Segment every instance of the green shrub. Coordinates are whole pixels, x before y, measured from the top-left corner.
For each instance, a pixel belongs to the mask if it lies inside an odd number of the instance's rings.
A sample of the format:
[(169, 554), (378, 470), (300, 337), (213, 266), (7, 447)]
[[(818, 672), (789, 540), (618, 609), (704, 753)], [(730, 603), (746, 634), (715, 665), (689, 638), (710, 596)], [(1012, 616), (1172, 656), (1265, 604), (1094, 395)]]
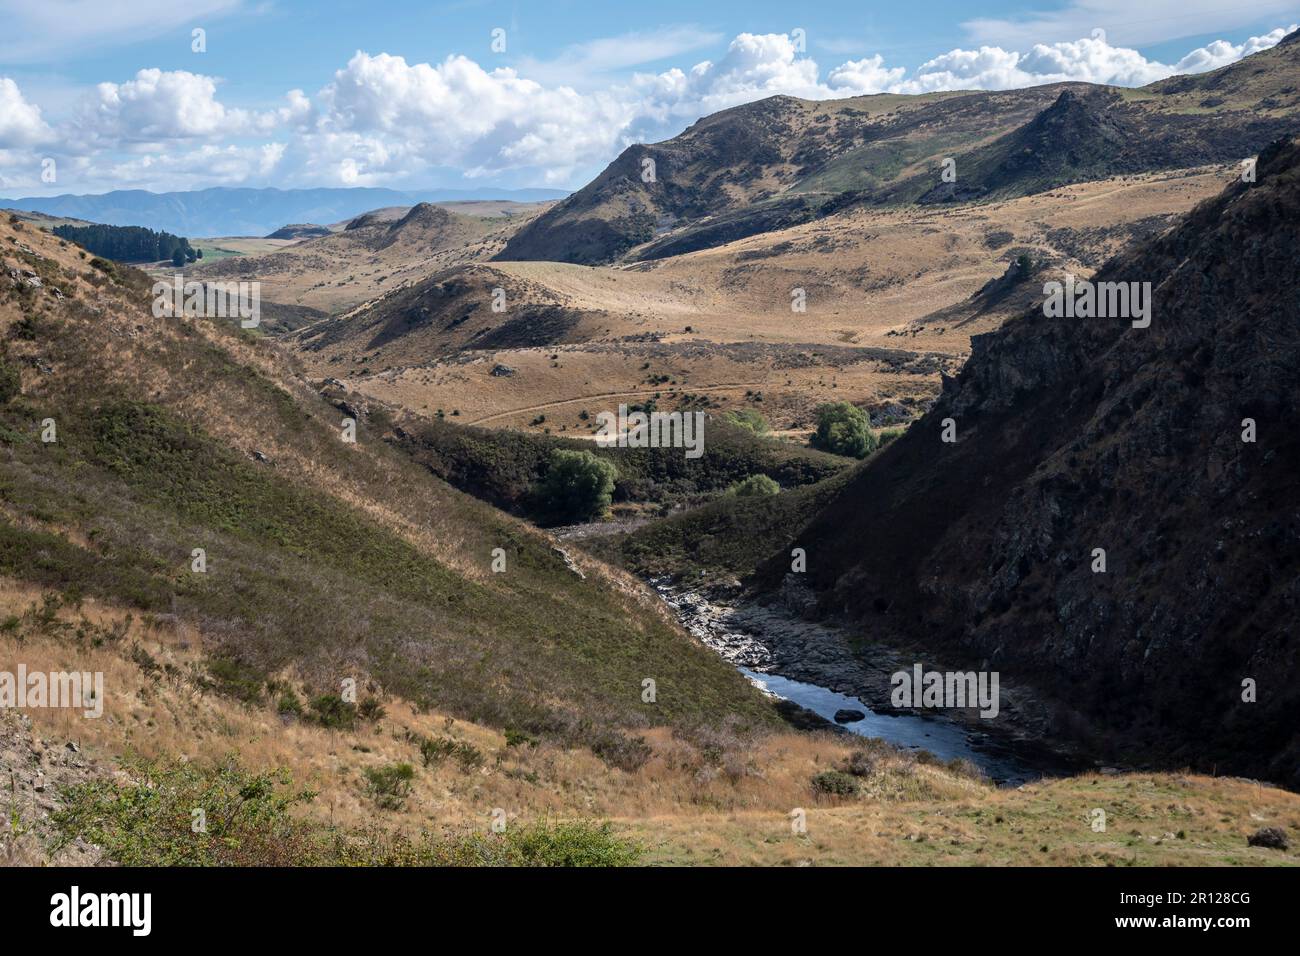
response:
[[(476, 832), (449, 837), (425, 831), (414, 837), (373, 827), (343, 830), (291, 815), (292, 806), (313, 800), (313, 792), (294, 790), (288, 774), (280, 770), (257, 775), (243, 769), (233, 757), (222, 763), (127, 763), (134, 780), (123, 787), (103, 778), (63, 790), (64, 806), (51, 816), (59, 831), (56, 848), (80, 837), (104, 849), (108, 862), (129, 866), (165, 867), (174, 866), (625, 866), (637, 863), (643, 848), (614, 835), (609, 825), (582, 820), (559, 823), (539, 822), (509, 826), (504, 834)], [(376, 779), (381, 790), (403, 793), (415, 773), (399, 764), (379, 769)], [(193, 827), (195, 808), (204, 810), (205, 826), (199, 833)]]
[[(449, 757), (455, 758), (462, 770), (468, 772), (479, 768), (486, 762), (482, 752), (470, 744), (444, 737), (432, 738), (417, 737), (416, 739), (424, 766), (428, 767), (441, 762)], [(509, 741), (509, 731), (506, 737)]]
[(401, 807), (409, 794), (415, 771), (411, 764), (402, 762), (392, 764), (377, 768), (366, 768), (364, 772), (370, 794), (381, 809), (397, 810)]
[(609, 824), (594, 824), (578, 821), (559, 823), (549, 826), (541, 824), (511, 828), (505, 835), (506, 852), (513, 865), (553, 867), (601, 867), (635, 865), (640, 854), (639, 848), (614, 837)]
[(217, 657), (208, 661), (207, 666), (208, 673), (216, 690), (221, 694), (248, 703), (256, 703), (261, 699), (264, 680), (264, 675), (249, 665), (232, 658)]
[(818, 793), (839, 796), (852, 796), (857, 794), (859, 790), (859, 782), (854, 775), (838, 770), (828, 770), (816, 774), (811, 781), (814, 790)]
[(538, 742), (537, 738), (525, 732), (509, 728), (504, 731), (507, 747), (513, 747), (525, 745), (532, 747), (536, 746)]
[(876, 758), (871, 754), (862, 750), (857, 750), (850, 754), (839, 768), (851, 776), (863, 778), (871, 776), (875, 771), (877, 763)]
[(762, 414), (755, 410), (746, 408), (727, 411), (724, 418), (738, 427), (746, 429), (757, 435), (763, 435), (769, 432), (770, 428), (769, 424)]
[[(52, 817), (66, 841), (80, 837), (104, 849), (109, 859), (120, 865), (160, 867), (203, 865), (282, 865), (311, 862), (304, 851), (308, 827), (290, 817), (289, 808), (314, 798), (310, 791), (295, 791), (283, 770), (257, 774), (244, 770), (233, 757), (213, 767), (191, 763), (127, 765), (138, 778), (131, 786), (119, 787), (109, 779), (97, 779), (63, 791), (64, 805)], [(196, 833), (197, 820), (203, 827)]]
[(366, 721), (376, 721), (382, 718), (386, 713), (385, 709), (379, 701), (375, 698), (365, 698), (357, 707), (357, 716)]
[(559, 449), (551, 453), (546, 474), (538, 488), (538, 496), (544, 509), (555, 520), (581, 521), (600, 516), (610, 507), (618, 470), (613, 464), (587, 451), (574, 451)]
[(354, 728), (357, 714), (356, 705), (342, 700), (338, 695), (326, 694), (314, 698), (311, 703), (314, 721), (325, 728), (350, 730)]
[(765, 475), (757, 474), (749, 477), (737, 483), (729, 488), (727, 493), (733, 495), (741, 497), (759, 497), (775, 495), (780, 492), (780, 485), (773, 479)]
[(0, 404), (6, 403), (20, 394), (21, 388), (21, 380), (19, 370), (5, 360), (0, 359)]
[(607, 764), (630, 773), (635, 772), (645, 765), (653, 754), (652, 748), (641, 737), (611, 732), (595, 740), (591, 747), (594, 754)]
[(284, 715), (288, 715), (300, 718), (303, 716), (304, 712), (301, 702), (292, 688), (287, 688), (281, 695), (277, 703), (277, 713)]
[(869, 418), (864, 411), (847, 402), (823, 404), (817, 410), (818, 425), (812, 440), (814, 446), (826, 451), (855, 458), (864, 458), (877, 447), (877, 441), (871, 430)]
[(878, 436), (878, 447), (882, 448), (902, 435), (907, 429), (900, 427), (898, 428), (890, 428), (882, 430)]

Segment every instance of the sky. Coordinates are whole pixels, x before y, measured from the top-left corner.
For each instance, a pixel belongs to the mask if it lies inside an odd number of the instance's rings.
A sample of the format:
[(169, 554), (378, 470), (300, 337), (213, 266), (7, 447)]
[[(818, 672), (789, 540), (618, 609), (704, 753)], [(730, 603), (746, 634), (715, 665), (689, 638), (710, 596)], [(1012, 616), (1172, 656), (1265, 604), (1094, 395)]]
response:
[(888, 92), (1015, 88), (1070, 79), (1135, 87), (1178, 73), (1204, 72), (1273, 45), (1300, 22), (1300, 0), (1254, 0), (1235, 4), (1185, 0), (918, 0), (909, 3), (827, 0), (804, 4), (758, 0), (601, 0), (597, 2), (271, 0), (0, 0), (0, 195), (10, 197), (139, 188), (158, 192), (220, 186), (385, 186), (399, 189), (581, 187), (630, 144), (668, 139), (710, 112), (780, 93), (820, 99)]

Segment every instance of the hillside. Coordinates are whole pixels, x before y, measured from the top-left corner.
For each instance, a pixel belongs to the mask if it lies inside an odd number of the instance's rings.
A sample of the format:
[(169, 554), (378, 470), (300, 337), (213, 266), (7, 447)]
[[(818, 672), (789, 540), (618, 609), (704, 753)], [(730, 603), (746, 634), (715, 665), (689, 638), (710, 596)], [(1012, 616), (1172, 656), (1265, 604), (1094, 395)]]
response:
[[(1291, 633), (1300, 578), (1300, 543), (1293, 506), (1300, 498), (1299, 364), (1300, 146), (1280, 141), (1260, 154), (1256, 184), (1238, 182), (1194, 210), (1180, 226), (1110, 260), (1094, 279), (1151, 283), (1155, 292), (1151, 327), (1134, 329), (1126, 319), (1047, 319), (1037, 307), (974, 341), (971, 358), (928, 413), (857, 475), (797, 538), (809, 554), (808, 578), (823, 613), (1003, 672), (1005, 678), (1036, 685), (1063, 704), (1057, 732), (1077, 735), (1096, 751), (1115, 757), (1267, 776), (1297, 785), (1298, 654)], [(789, 561), (777, 556), (762, 571), (764, 587), (777, 588)], [(1258, 703), (1243, 703), (1243, 679), (1258, 681)], [(957, 442), (941, 442), (943, 420), (955, 422)], [(1257, 441), (1243, 442), (1243, 422), (1256, 422)], [(1105, 573), (1094, 573), (1096, 547), (1105, 550)]]
[[(94, 260), (43, 232), (0, 224), (4, 391), (0, 408), (0, 573), (75, 605), (83, 601), (121, 606), (199, 644), (198, 666), (209, 687), (242, 701), (265, 701), (275, 680), (290, 675), (314, 696), (338, 692), (340, 679), (466, 719), (599, 749), (619, 761), (626, 729), (739, 718), (758, 727), (775, 719), (770, 706), (735, 672), (664, 619), (638, 584), (590, 563), (579, 577), (542, 534), (452, 489), (383, 441), (384, 422), (360, 422), (355, 445), (342, 441), (342, 414), (299, 381), (282, 355), (266, 340), (218, 320), (184, 321), (152, 316), (144, 274)], [(656, 706), (641, 702), (641, 681), (652, 674), (661, 688)], [(193, 548), (206, 550), (207, 571), (191, 571)], [(507, 554), (507, 572), (490, 571), (495, 547)], [(39, 440), (47, 417), (57, 423), (56, 443)]]
[[(290, 342), (311, 376), (343, 380), (352, 390), (425, 415), (457, 412), (470, 424), (584, 434), (594, 427), (590, 415), (620, 402), (707, 400), (716, 409), (746, 407), (760, 412), (779, 430), (807, 429), (817, 403), (846, 399), (874, 408), (916, 408), (937, 395), (941, 372), (954, 373), (969, 350), (970, 336), (997, 327), (1031, 283), (978, 299), (982, 288), (1007, 274), (1021, 256), (1085, 274), (1129, 242), (1157, 233), (1236, 174), (1235, 166), (1104, 179), (1025, 198), (961, 206), (946, 204), (882, 208), (859, 205), (821, 219), (710, 249), (634, 265), (589, 267), (566, 263), (492, 261), (455, 266), (298, 332)], [(791, 293), (799, 287), (807, 293), (804, 313), (793, 313)], [(497, 288), (503, 290), (502, 311), (492, 309)]]
[[(672, 256), (819, 219), (855, 203), (887, 204), (1016, 198), (1070, 184), (1116, 176), (1240, 161), (1290, 129), (1300, 111), (1300, 45), (1293, 36), (1276, 47), (1206, 74), (1171, 79), (1135, 90), (1070, 82), (1002, 92), (947, 93), (910, 97), (887, 94), (823, 102), (778, 96), (709, 116), (663, 144), (630, 146), (596, 179), (513, 236), (496, 258), (503, 260), (546, 259), (591, 264)], [(941, 181), (941, 162), (954, 159), (956, 181)], [(653, 162), (654, 180), (643, 177), (646, 161)]]
[(367, 300), (416, 282), (437, 271), (459, 264), (484, 260), (500, 247), (517, 222), (537, 213), (539, 207), (527, 207), (516, 217), (464, 215), (427, 203), (391, 210), (372, 210), (348, 221), (340, 230), (308, 238), (267, 254), (234, 256), (189, 270), (194, 278), (222, 280), (257, 280), (263, 283), (262, 299), (283, 306), (299, 306), (327, 313), (347, 309)]

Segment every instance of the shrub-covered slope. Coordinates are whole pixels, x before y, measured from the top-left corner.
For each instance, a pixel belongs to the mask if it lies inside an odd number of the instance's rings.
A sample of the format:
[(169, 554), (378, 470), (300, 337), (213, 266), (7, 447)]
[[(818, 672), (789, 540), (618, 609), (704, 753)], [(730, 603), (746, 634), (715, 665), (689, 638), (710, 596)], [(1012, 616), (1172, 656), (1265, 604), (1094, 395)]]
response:
[[(729, 713), (762, 723), (770, 709), (739, 675), (668, 623), (633, 582), (588, 562), (585, 578), (573, 573), (544, 536), (443, 484), (360, 423), (355, 444), (343, 441), (342, 414), (297, 380), (273, 346), (227, 322), (153, 317), (149, 307), (149, 282), (141, 273), (85, 258), (47, 234), (0, 224), (0, 380), (0, 572), (45, 586), (131, 605), (201, 631), (223, 688), (235, 695), (263, 695), (267, 674), (291, 667), (324, 693), (349, 677), (474, 720), (617, 748), (618, 728), (715, 720)], [(642, 680), (657, 681), (657, 703), (642, 703)], [(205, 551), (206, 572), (192, 571), (194, 549)], [(505, 553), (506, 571), (490, 570), (497, 547)], [(58, 441), (40, 440), (52, 421)]]

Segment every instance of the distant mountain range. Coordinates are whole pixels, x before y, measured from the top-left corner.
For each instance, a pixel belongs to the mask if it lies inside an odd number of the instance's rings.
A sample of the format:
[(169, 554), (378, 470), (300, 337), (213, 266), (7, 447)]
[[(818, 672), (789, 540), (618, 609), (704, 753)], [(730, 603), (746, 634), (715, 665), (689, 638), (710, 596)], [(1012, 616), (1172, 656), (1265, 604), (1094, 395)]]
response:
[(155, 193), (143, 190), (117, 190), (102, 194), (0, 199), (0, 207), (112, 225), (147, 227), (189, 237), (240, 236), (264, 236), (290, 223), (333, 223), (380, 207), (413, 206), (421, 202), (443, 202), (477, 200), (502, 200), (534, 202), (564, 198), (567, 192), (549, 189), (494, 189), (466, 190), (450, 189), (410, 192), (381, 188), (328, 188), (296, 189), (217, 187), (194, 191)]

